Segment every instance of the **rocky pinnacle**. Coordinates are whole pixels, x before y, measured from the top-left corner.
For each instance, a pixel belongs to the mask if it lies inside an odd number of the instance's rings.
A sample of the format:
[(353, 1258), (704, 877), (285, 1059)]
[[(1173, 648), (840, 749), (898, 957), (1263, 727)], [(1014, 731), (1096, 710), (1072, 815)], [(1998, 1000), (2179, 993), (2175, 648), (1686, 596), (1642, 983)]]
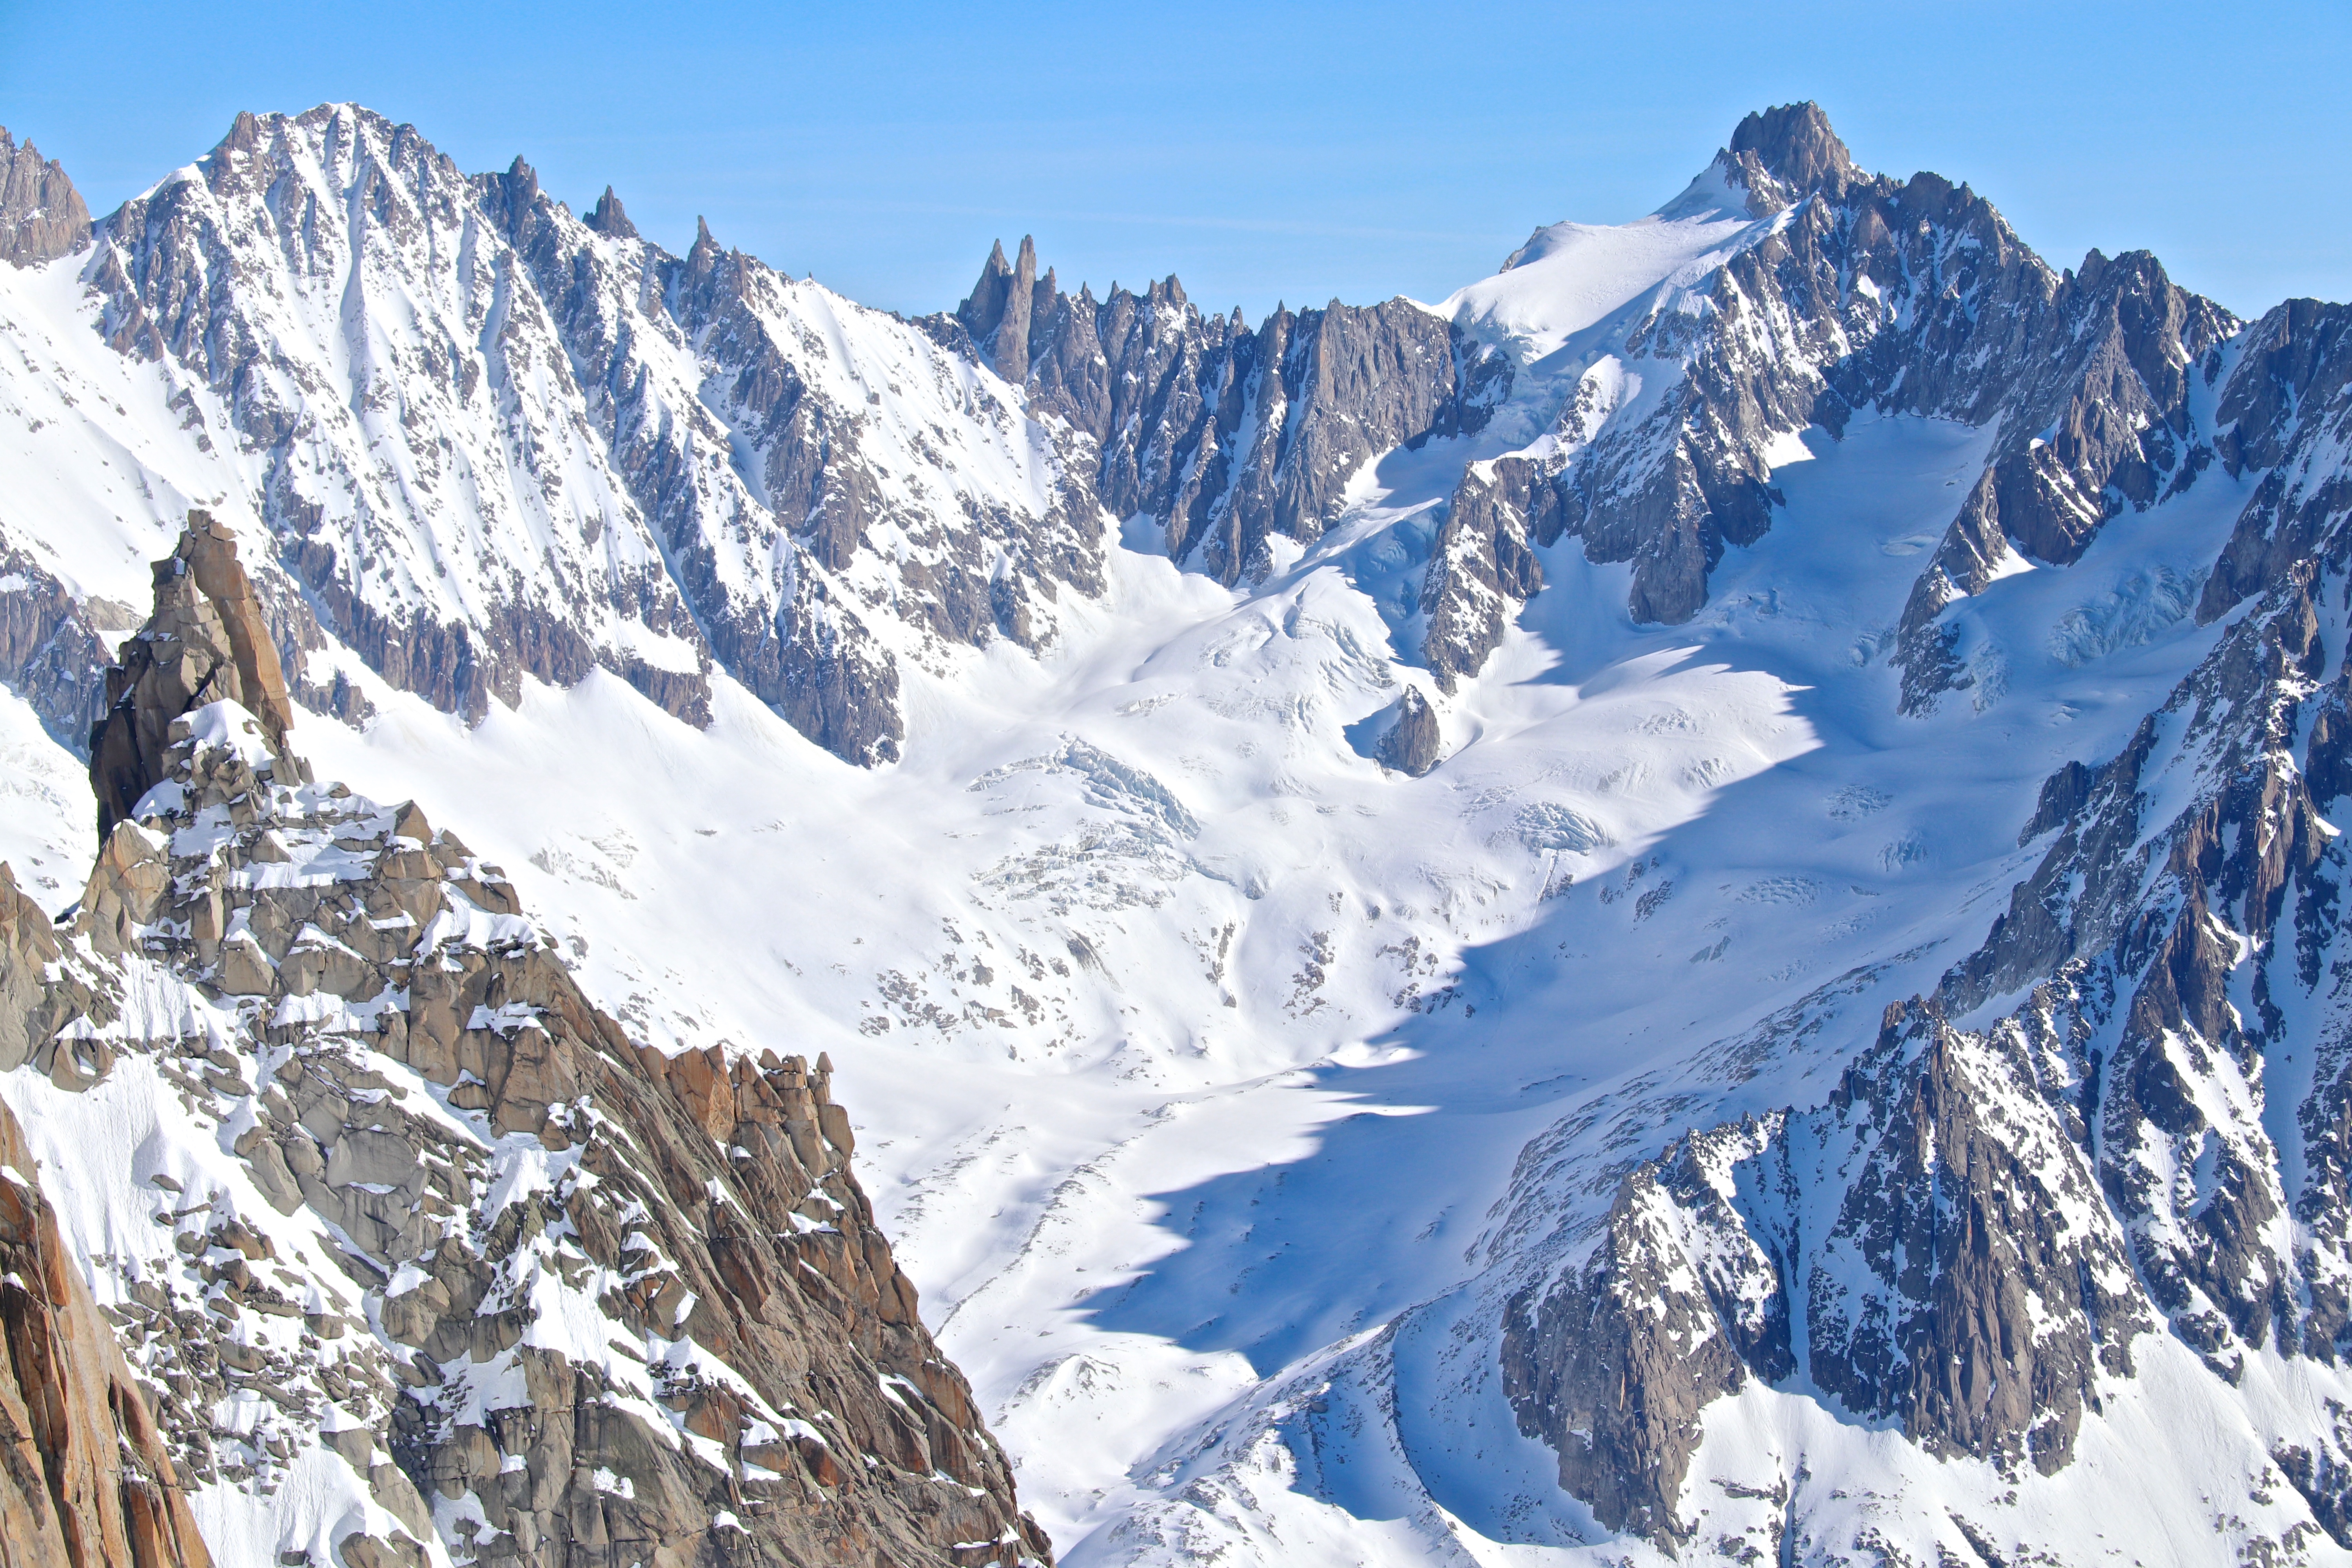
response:
[(173, 554), (152, 564), (157, 612), (147, 626), (123, 645), (118, 664), (107, 672), (107, 712), (90, 735), (90, 773), (101, 837), (133, 813), (143, 795), (166, 776), (165, 752), (178, 739), (173, 725), (192, 710), (226, 699), (255, 715), (270, 752), (282, 757), (293, 711), (276, 649), (231, 533), (207, 513), (193, 510)]
[(19, 146), (5, 128), (0, 128), (0, 258), (20, 267), (36, 265), (72, 252), (87, 243), (92, 224), (84, 202), (58, 162), (43, 159), (29, 140)]

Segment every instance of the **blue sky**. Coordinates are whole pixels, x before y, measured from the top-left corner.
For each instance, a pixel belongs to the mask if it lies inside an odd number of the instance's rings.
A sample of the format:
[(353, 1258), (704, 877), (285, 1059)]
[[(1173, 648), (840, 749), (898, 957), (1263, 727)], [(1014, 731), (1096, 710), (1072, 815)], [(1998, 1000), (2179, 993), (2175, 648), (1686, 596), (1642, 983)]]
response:
[(659, 8), (576, 4), (175, 5), (0, 0), (0, 122), (61, 159), (99, 213), (215, 143), (236, 112), (352, 99), (414, 124), (471, 172), (527, 156), (551, 194), (583, 207), (610, 181), (649, 236), (682, 249), (701, 213), (720, 239), (873, 304), (916, 312), (954, 305), (994, 237), (1032, 233), (1067, 284), (1179, 274), (1204, 309), (1438, 296), (1488, 271), (1536, 226), (1563, 218), (1622, 222), (1670, 198), (1751, 107), (1815, 98), (1864, 166), (1900, 174), (1928, 167), (1987, 194), (2040, 252), (2070, 266), (2088, 248), (2153, 248), (2179, 279), (2250, 314), (2291, 293), (2352, 299), (2352, 5), (2343, 5), (1691, 4), (1412, 7), (1382, 4), (1135, 6), (858, 5), (795, 0)]

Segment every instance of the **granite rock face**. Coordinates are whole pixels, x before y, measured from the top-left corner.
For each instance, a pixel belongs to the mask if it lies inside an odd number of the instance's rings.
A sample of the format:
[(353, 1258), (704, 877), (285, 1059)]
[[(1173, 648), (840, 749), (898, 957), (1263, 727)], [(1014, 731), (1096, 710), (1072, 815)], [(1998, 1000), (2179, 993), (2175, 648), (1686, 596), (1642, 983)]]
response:
[(184, 1173), (149, 1178), (163, 1229), (131, 1240), (77, 1235), (75, 1267), (93, 1269), (154, 1417), (152, 1476), (184, 1476), (217, 1517), (252, 1510), (284, 1557), (358, 1568), (454, 1562), (968, 1565), (1051, 1561), (961, 1376), (939, 1352), (850, 1166), (854, 1138), (824, 1059), (710, 1050), (673, 1058), (638, 1044), (589, 1001), (502, 877), (412, 803), (387, 806), (310, 779), (277, 721), (287, 703), (232, 547), (200, 516), (156, 574), (156, 611), (113, 674), (112, 727), (158, 773), (111, 825), (68, 934), (13, 893), (0, 910), (0, 1065), (44, 1074), (41, 1134), (88, 1152), (79, 1117), (146, 1116)]
[(104, 671), (111, 661), (113, 641), (138, 623), (137, 613), (101, 598), (79, 596), (26, 552), (0, 545), (0, 578), (10, 585), (0, 588), (0, 679), (26, 700), (50, 736), (79, 754), (86, 752), (89, 731), (104, 713)]
[(1030, 419), (997, 387), (922, 332), (779, 274), (702, 231), (684, 258), (639, 240), (615, 201), (601, 202), (584, 226), (541, 193), (520, 161), (506, 174), (477, 181), (487, 212), (515, 247), (579, 376), (582, 395), (619, 479), (663, 545), (664, 557), (718, 663), (820, 745), (860, 764), (894, 761), (902, 740), (901, 658), (934, 662), (1002, 638), (1034, 650), (1052, 640), (1058, 594), (1102, 592), (1102, 529), (1083, 440)]
[[(2126, 1225), (2141, 1279), (2175, 1333), (2232, 1377), (2249, 1349), (2273, 1342), (2333, 1361), (2348, 1348), (2341, 1277), (2352, 1263), (2343, 1226), (2332, 1221), (2345, 1090), (2332, 1066), (2323, 1067), (2288, 1123), (2264, 1114), (2268, 1051), (2294, 1049), (2284, 1009), (2329, 997), (2344, 853), (2321, 814), (2333, 803), (2345, 676), (2328, 680), (2313, 595), (2315, 563), (2302, 562), (2269, 591), (2117, 757), (2053, 776), (2028, 837), (2055, 837), (1981, 949), (1947, 984), (1958, 1005), (2001, 994), (2039, 973), (2091, 999), (2102, 1043), (2083, 1067), (2107, 1201)], [(2176, 810), (2151, 819), (2155, 781), (2188, 772), (2201, 786)], [(2212, 1173), (2190, 1193), (2163, 1173), (2183, 1158)], [(2288, 1215), (2311, 1215), (2317, 1226), (2290, 1243)], [(2300, 1157), (2281, 1151), (2279, 1126), (2297, 1129)]]
[(167, 752), (185, 733), (173, 733), (174, 724), (192, 710), (226, 700), (254, 716), (268, 752), (284, 763), (292, 707), (272, 637), (231, 535), (208, 514), (193, 512), (174, 554), (153, 565), (156, 613), (137, 635), (126, 640), (106, 677), (107, 712), (89, 738), (90, 777), (99, 804), (98, 829), (102, 840), (117, 822), (131, 817), (147, 791), (168, 777)]
[(2074, 563), (2105, 524), (2127, 511), (2144, 510), (2166, 491), (2185, 489), (2211, 459), (2212, 431), (2197, 429), (2189, 404), (2195, 370), (2212, 371), (2214, 351), (2239, 325), (2216, 305), (2172, 286), (2153, 257), (2137, 252), (2110, 260), (2094, 251), (2079, 271), (2063, 277), (2033, 331), (2014, 353), (2022, 374), (2001, 400), (2001, 438), (1905, 607), (1895, 660), (1904, 668), (1903, 710), (1925, 712), (1944, 691), (1967, 689), (1950, 628), (1937, 626), (1937, 616), (1957, 597), (1979, 594), (2015, 555), (2056, 566)]
[(1566, 501), (1542, 463), (1524, 458), (1507, 457), (1466, 468), (1439, 531), (1419, 599), (1424, 617), (1423, 656), (1442, 690), (1452, 692), (1465, 675), (1475, 675), (1500, 640), (1507, 622), (1543, 585), (1542, 567), (1533, 546), (1557, 540), (1566, 526)]
[[(2329, 450), (2352, 414), (2352, 357), (2345, 341), (2352, 308), (2298, 299), (2275, 307), (2248, 330), (2221, 389), (2214, 417), (2213, 456), (2232, 478), (2261, 473), (2262, 482), (2236, 521), (2231, 539), (2206, 580), (2195, 612), (2200, 624), (2210, 624), (2292, 574), (2302, 562), (2325, 552), (2335, 565), (2342, 515), (2352, 500), (2352, 485)], [(2200, 372), (2209, 386), (2218, 363), (2209, 363)]]
[(1379, 757), (1384, 765), (1412, 777), (1423, 777), (1433, 769), (1443, 756), (1443, 739), (1437, 710), (1417, 688), (1408, 686), (1398, 700), (1395, 722), (1380, 742)]
[(29, 141), (19, 145), (5, 128), (0, 128), (0, 258), (20, 267), (35, 266), (71, 253), (89, 243), (91, 219), (84, 202), (61, 166), (54, 160), (44, 160)]
[(1115, 287), (1106, 300), (1064, 294), (1053, 271), (1038, 278), (1034, 243), (1025, 237), (1013, 263), (995, 247), (972, 292), (951, 317), (984, 363), (1029, 393), (1032, 408), (1056, 416), (1093, 438), (1100, 457), (1095, 485), (1104, 505), (1120, 518), (1148, 513), (1160, 524), (1168, 553), (1229, 584), (1265, 575), (1272, 535), (1311, 544), (1338, 516), (1347, 485), (1367, 461), (1391, 449), (1482, 429), (1512, 384), (1508, 361), (1401, 298), (1368, 308), (1332, 303), (1318, 311), (1279, 308), (1253, 331), (1239, 316), (1202, 316), (1172, 276), (1139, 295)]
[[(1805, 1323), (1813, 1378), (1850, 1409), (1899, 1419), (1907, 1436), (1937, 1454), (1979, 1456), (2053, 1474), (2070, 1461), (2082, 1415), (2099, 1406), (2099, 1373), (2130, 1374), (2130, 1341), (2152, 1323), (2137, 1294), (2120, 1229), (2102, 1212), (2074, 1107), (2044, 1089), (2053, 1039), (2022, 1019), (1980, 1037), (1955, 1030), (1932, 1005), (1892, 1008), (1878, 1046), (1856, 1064), (1825, 1109), (1800, 1121), (1799, 1134), (1820, 1140), (1836, 1168), (1837, 1213), (1807, 1267)], [(1784, 1257), (1808, 1256), (1791, 1238)]]
[(2098, 1408), (2100, 1374), (2130, 1375), (2130, 1342), (2155, 1323), (2135, 1286), (2123, 1226), (2105, 1211), (2069, 1079), (2049, 1083), (2050, 1033), (2013, 1020), (1986, 1036), (1955, 1030), (1932, 1002), (1890, 1008), (1877, 1043), (1850, 1068), (1826, 1104), (1694, 1133), (1623, 1180), (1597, 1247), (1579, 1272), (1522, 1299), (1506, 1322), (1502, 1370), (1522, 1427), (1559, 1452), (1561, 1482), (1610, 1526), (1670, 1543), (1688, 1539), (1692, 1525), (1677, 1510), (1707, 1405), (1757, 1379), (1782, 1384), (1797, 1373), (1856, 1415), (1892, 1422), (1928, 1451), (2054, 1472), (2069, 1462), (2083, 1414)]
[[(83, 1261), (68, 1239), (41, 1185), (45, 1173), (13, 1111), (0, 1104), (0, 1413), (8, 1456), (0, 1468), (0, 1538), (6, 1541), (10, 1562), (58, 1568), (209, 1568), (211, 1557), (190, 1513), (185, 1489), (152, 1405), (83, 1279)], [(57, 1030), (75, 1018), (110, 1020), (112, 1009), (79, 953), (70, 951), (39, 907), (17, 889), (10, 868), (0, 864), (0, 1063), (12, 1069), (41, 1053), (55, 1058)]]
[(1748, 193), (1748, 212), (1759, 218), (1788, 206), (1816, 191), (1836, 198), (1863, 178), (1820, 105), (1808, 101), (1769, 108), (1746, 116), (1735, 130), (1723, 155), (1726, 164), (1738, 172), (1738, 184)]
[[(1790, 1371), (1788, 1309), (1774, 1258), (1748, 1237), (1735, 1208), (1730, 1167), (1757, 1154), (1765, 1129), (1725, 1129), (1699, 1136), (1630, 1174), (1619, 1188), (1597, 1242), (1584, 1261), (1549, 1292), (1524, 1292), (1509, 1308), (1501, 1352), (1506, 1387), (1524, 1431), (1546, 1440), (1559, 1455), (1561, 1486), (1589, 1504), (1603, 1524), (1676, 1547), (1692, 1534), (1677, 1510), (1706, 1405), (1745, 1385), (1751, 1354), (1769, 1380)], [(1733, 1240), (1694, 1263), (1682, 1236), (1694, 1211)]]

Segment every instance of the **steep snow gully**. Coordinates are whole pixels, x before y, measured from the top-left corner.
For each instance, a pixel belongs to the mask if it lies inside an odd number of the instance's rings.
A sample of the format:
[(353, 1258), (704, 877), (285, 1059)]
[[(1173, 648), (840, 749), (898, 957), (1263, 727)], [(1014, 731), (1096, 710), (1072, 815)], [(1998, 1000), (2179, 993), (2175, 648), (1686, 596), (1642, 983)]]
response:
[[(1811, 104), (1752, 114), (1685, 192), (1633, 225), (1556, 225), (1451, 299), (1219, 317), (1170, 279), (1102, 299), (999, 248), (960, 309), (909, 321), (698, 237), (683, 258), (639, 237), (614, 193), (575, 216), (522, 164), (468, 177), (409, 127), (338, 105), (238, 121), (218, 148), (92, 225), (55, 165), (0, 137), (0, 844), (22, 894), (0, 1079), (89, 1300), (117, 1331), (214, 1561), (893, 1563), (2318, 1563), (2352, 1556), (2352, 1000), (2337, 804), (2352, 788), (2352, 317), (2308, 300), (2242, 322), (2137, 254), (2051, 268), (1966, 184), (1864, 173)], [(82, 775), (94, 742), (113, 791), (105, 839)]]

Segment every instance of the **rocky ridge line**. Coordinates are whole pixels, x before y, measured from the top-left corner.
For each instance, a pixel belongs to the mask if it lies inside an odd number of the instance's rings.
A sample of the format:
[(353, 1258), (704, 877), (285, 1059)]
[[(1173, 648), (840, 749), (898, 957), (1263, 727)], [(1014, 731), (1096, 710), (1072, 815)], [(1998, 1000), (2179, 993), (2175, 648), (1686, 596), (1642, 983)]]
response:
[(1591, 562), (1632, 563), (1629, 611), (1636, 622), (1684, 623), (1707, 602), (1707, 578), (1727, 548), (1753, 545), (1773, 523), (1772, 445), (1816, 426), (1836, 438), (1863, 413), (1917, 415), (2001, 428), (2000, 440), (1911, 596), (1892, 657), (1904, 672), (1902, 709), (1914, 714), (1976, 684), (1958, 636), (1939, 617), (1954, 601), (1982, 590), (2011, 554), (2070, 564), (2108, 521), (2187, 487), (2212, 458), (2211, 433), (2192, 427), (2190, 376), (2240, 325), (2216, 304), (2173, 286), (2152, 256), (2088, 257), (2077, 273), (2046, 267), (1983, 197), (1927, 172), (1904, 182), (1859, 172), (1817, 105), (1805, 102), (1748, 116), (1709, 172), (1760, 221), (1701, 286), (1657, 303), (1626, 336), (1614, 357), (1671, 383), (1662, 401), (1638, 421), (1621, 421), (1606, 368), (1597, 365), (1566, 401), (1541, 455), (1509, 455), (1471, 467), (1450, 504), (1423, 593), (1428, 665), (1444, 690), (1476, 672), (1542, 577), (1530, 548), (1577, 536)]
[[(549, 322), (501, 244), (460, 244), (474, 205), (467, 177), (412, 129), (330, 106), (299, 117), (239, 115), (222, 142), (193, 168), (101, 219), (83, 278), (105, 300), (100, 328), (114, 349), (140, 359), (170, 359), (217, 395), (242, 442), (263, 460), (258, 509), (274, 530), (272, 555), (328, 618), (330, 630), (390, 683), (470, 718), (519, 700), (525, 675), (564, 687), (606, 667), (676, 714), (702, 713), (707, 661), (688, 613), (601, 460)], [(393, 325), (408, 309), (369, 313), (369, 349), (353, 358), (340, 347), (345, 295), (366, 300), (399, 294), (423, 314), (408, 331)], [(459, 532), (458, 505), (471, 505), (485, 541), (475, 554), (431, 552), (410, 525), (427, 519)], [(473, 594), (451, 596), (440, 585), (454, 568), (471, 579)], [(403, 455), (395, 474), (370, 455), (385, 443)]]
[(1091, 437), (1100, 454), (1095, 489), (1117, 517), (1148, 513), (1160, 523), (1168, 553), (1230, 584), (1266, 574), (1268, 538), (1279, 535), (1310, 545), (1338, 516), (1346, 486), (1365, 462), (1391, 448), (1481, 430), (1512, 385), (1509, 362), (1402, 298), (1365, 308), (1332, 301), (1320, 310), (1278, 308), (1253, 331), (1239, 315), (1202, 316), (1172, 276), (1139, 295), (1115, 286), (1106, 300), (1064, 294), (1051, 268), (1040, 279), (1034, 242), (1025, 236), (1013, 263), (995, 246), (972, 292), (952, 315), (926, 323), (1028, 392), (1032, 408), (1057, 416)]
[[(125, 354), (171, 362), (208, 386), (265, 470), (257, 504), (291, 593), (385, 681), (470, 719), (519, 700), (525, 678), (567, 687), (604, 668), (679, 718), (708, 721), (710, 671), (721, 667), (817, 743), (866, 766), (898, 756), (902, 660), (929, 668), (1001, 637), (1036, 649), (1053, 639), (1059, 593), (1100, 594), (1104, 522), (1093, 492), (1094, 456), (1081, 433), (1025, 419), (1015, 398), (912, 327), (785, 277), (701, 234), (684, 258), (646, 242), (610, 192), (583, 219), (542, 194), (528, 164), (468, 178), (414, 131), (347, 105), (292, 115), (244, 116), (197, 166), (103, 219), (84, 278), (104, 300), (100, 331)], [(354, 359), (339, 349), (343, 294), (409, 302), (365, 312), (370, 348)], [(293, 658), (293, 683), (342, 713), (362, 706)], [(313, 645), (291, 613), (279, 626), (282, 648)], [(436, 548), (462, 534), (476, 549)]]
[[(292, 116), (243, 116), (198, 167), (102, 221), (86, 278), (106, 300), (102, 330), (123, 353), (173, 360), (212, 387), (268, 469), (260, 504), (287, 577), (281, 651), (324, 646), (308, 608), (386, 680), (470, 718), (518, 699), (526, 676), (567, 687), (603, 667), (690, 721), (708, 718), (709, 670), (722, 667), (822, 747), (866, 766), (899, 754), (904, 676), (1001, 637), (1034, 650), (1053, 640), (1057, 594), (1102, 592), (1103, 514), (1154, 517), (1171, 554), (1230, 584), (1265, 574), (1276, 538), (1311, 543), (1337, 515), (1351, 476), (1385, 450), (1484, 430), (1515, 380), (1509, 355), (1409, 301), (1275, 313), (1257, 326), (1197, 310), (1172, 277), (1139, 293), (1066, 294), (1027, 241), (1009, 261), (999, 246), (954, 315), (885, 324), (700, 235), (684, 258), (645, 242), (610, 191), (582, 218), (544, 195), (527, 163), (469, 179), (411, 129), (341, 105)], [(1923, 712), (1955, 691), (1986, 701), (1996, 679), (1950, 613), (2018, 555), (2063, 564), (2111, 519), (2189, 485), (2219, 451), (2215, 431), (2195, 428), (2187, 389), (2237, 324), (2138, 254), (2054, 273), (1972, 192), (1926, 174), (1903, 183), (1861, 173), (1813, 104), (1749, 115), (1711, 172), (1758, 224), (1708, 279), (1633, 326), (1616, 356), (1670, 386), (1654, 410), (1625, 420), (1599, 369), (1566, 402), (1542, 449), (1472, 464), (1446, 508), (1420, 595), (1419, 655), (1444, 692), (1475, 672), (1543, 579), (1536, 551), (1574, 535), (1591, 561), (1631, 563), (1633, 618), (1676, 623), (1698, 612), (1724, 549), (1753, 544), (1772, 523), (1774, 444), (1877, 410), (2002, 425), (2001, 442), (1914, 591), (1895, 640), (1906, 711)], [(314, 274), (429, 301), (415, 342), (386, 331), (332, 408), (300, 389), (345, 372), (316, 343), (302, 279)], [(511, 550), (461, 563), (473, 590), (447, 596), (419, 532), (450, 531), (449, 495), (477, 495), (489, 533), (544, 512), (549, 570), (519, 571)], [(27, 600), (21, 613), (45, 691), (96, 630)], [(325, 710), (358, 716), (364, 701), (297, 656), (293, 685)], [(416, 480), (385, 490), (368, 452), (389, 440)], [(1026, 494), (986, 478), (1017, 451)], [(57, 730), (79, 734), (62, 690), (43, 709)], [(340, 215), (325, 227), (286, 228), (296, 210)], [(455, 242), (468, 222), (496, 237), (483, 248)]]

